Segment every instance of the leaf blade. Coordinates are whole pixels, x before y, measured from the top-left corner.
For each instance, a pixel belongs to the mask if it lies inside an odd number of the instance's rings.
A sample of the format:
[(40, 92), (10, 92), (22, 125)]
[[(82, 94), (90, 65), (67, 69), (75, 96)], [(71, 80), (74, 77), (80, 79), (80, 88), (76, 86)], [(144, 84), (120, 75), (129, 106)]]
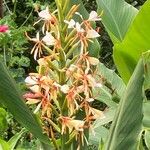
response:
[(0, 61), (0, 102), (4, 104), (14, 116), (18, 122), (19, 122), (37, 137), (42, 141), (48, 143), (49, 143), (49, 140), (47, 136), (46, 136), (42, 133), (42, 129), (35, 117), (26, 105), (21, 96), (20, 93), (17, 88), (15, 84), (15, 82), (11, 77), (5, 66)]
[(132, 6), (127, 3), (123, 0), (97, 0), (98, 8), (98, 12), (102, 12), (103, 10), (102, 21), (108, 31), (114, 35), (119, 41), (122, 41), (124, 38), (126, 33), (134, 18), (138, 12), (139, 11)]
[(149, 14), (150, 10), (150, 0), (147, 0), (140, 10), (133, 23), (126, 35), (123, 41), (119, 43), (116, 43), (114, 47), (114, 51), (113, 55), (115, 63), (120, 74), (124, 81), (127, 83), (131, 76), (137, 63), (143, 52), (144, 52), (150, 49), (150, 44), (149, 46), (150, 41), (150, 37), (149, 39), (150, 33), (149, 27), (150, 25), (150, 18)]
[(111, 127), (110, 134), (107, 141), (106, 150), (121, 150), (125, 148), (126, 149), (135, 149), (137, 145), (136, 144), (139, 133), (142, 126), (142, 103), (143, 97), (142, 88), (144, 80), (143, 74), (144, 74), (143, 64), (142, 60), (140, 60), (129, 82), (127, 86), (127, 89), (120, 102), (117, 113), (116, 112), (115, 118)]

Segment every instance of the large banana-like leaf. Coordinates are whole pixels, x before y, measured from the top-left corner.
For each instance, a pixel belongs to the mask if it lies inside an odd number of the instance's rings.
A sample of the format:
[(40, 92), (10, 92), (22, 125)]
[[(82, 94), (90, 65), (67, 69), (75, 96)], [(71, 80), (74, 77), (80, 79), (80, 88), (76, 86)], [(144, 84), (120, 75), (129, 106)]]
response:
[(25, 127), (38, 138), (43, 142), (48, 143), (50, 142), (47, 136), (42, 133), (42, 129), (34, 115), (32, 113), (26, 105), (21, 96), (16, 86), (14, 81), (11, 77), (5, 66), (0, 62), (0, 103), (3, 103), (13, 115), (19, 123), (20, 123)]
[[(100, 118), (96, 120), (93, 124), (94, 131), (96, 132), (95, 139), (91, 133), (89, 137), (90, 141), (90, 142), (94, 142), (94, 144), (98, 145), (100, 141), (96, 139), (99, 137), (104, 142), (106, 141), (106, 137), (108, 134), (108, 132), (104, 127), (103, 126), (103, 125), (108, 124), (113, 120), (118, 105), (114, 100), (118, 99), (117, 100), (117, 102), (118, 102), (125, 91), (126, 90), (126, 86), (120, 77), (116, 74), (114, 70), (111, 70), (107, 68), (104, 64), (100, 63), (99, 64), (97, 70), (97, 78), (99, 79), (100, 75), (103, 80), (103, 84), (104, 84), (101, 88), (97, 88), (94, 90), (93, 91), (94, 98), (100, 101), (105, 103), (108, 107), (106, 111), (104, 113), (105, 118)], [(97, 132), (97, 131), (101, 129), (100, 133)], [(105, 134), (105, 136), (103, 136), (103, 132)], [(107, 132), (105, 132), (103, 131), (107, 131)], [(102, 134), (101, 136), (99, 135)]]
[(128, 29), (136, 15), (138, 11), (137, 9), (136, 9), (132, 6), (127, 3), (123, 0), (96, 0), (98, 5), (98, 10), (99, 14), (103, 10), (102, 21), (109, 33), (110, 33), (116, 38), (121, 41), (124, 39), (125, 35), (128, 30)]
[[(97, 88), (94, 90), (93, 91), (94, 98), (100, 101), (105, 103), (108, 107), (106, 111), (104, 112), (105, 118), (100, 118), (96, 120), (93, 124), (93, 127), (96, 132), (96, 136), (94, 140), (93, 137), (94, 138), (91, 133), (89, 137), (90, 141), (94, 142), (95, 145), (97, 140), (97, 145), (100, 141), (96, 139), (99, 137), (97, 136), (101, 137), (103, 142), (105, 142), (106, 138), (104, 138), (104, 137), (99, 135), (101, 134), (97, 132), (98, 129), (102, 129), (101, 133), (103, 135), (103, 132), (106, 134), (105, 135), (105, 137), (108, 135), (106, 131), (105, 133), (103, 129), (103, 125), (108, 124), (112, 121), (116, 112), (117, 107), (118, 105), (114, 100), (118, 99), (117, 100), (117, 102), (118, 102), (125, 91), (126, 90), (126, 86), (120, 77), (116, 74), (114, 70), (109, 70), (111, 69), (106, 68), (106, 66), (101, 63), (99, 63), (97, 70), (98, 78), (97, 76), (98, 80), (100, 75), (103, 80), (104, 85), (100, 88)], [(92, 138), (93, 140), (91, 140)]]
[(149, 16), (150, 8), (150, 0), (147, 0), (140, 10), (133, 23), (125, 37), (125, 38), (122, 43), (117, 43), (114, 48), (114, 60), (118, 70), (124, 81), (128, 82), (129, 79), (132, 74), (137, 63), (143, 52), (144, 52), (150, 49), (150, 14)]
[(147, 51), (144, 53), (143, 54), (144, 65), (145, 67), (144, 66), (145, 76), (145, 85), (144, 83), (145, 89), (149, 89), (150, 87), (150, 50), (148, 51)]
[(140, 60), (129, 82), (127, 86), (126, 92), (122, 96), (122, 98), (119, 105), (118, 110), (116, 114), (110, 130), (110, 134), (105, 148), (107, 150), (124, 150), (122, 149), (131, 150), (135, 150), (137, 146), (137, 144), (138, 136), (141, 130), (142, 124), (142, 110), (143, 92), (142, 92), (144, 77), (144, 71), (143, 62), (144, 61)]
[(102, 126), (98, 126), (97, 128), (94, 128), (94, 132), (96, 133), (90, 132), (89, 137), (89, 145), (94, 145), (98, 147), (99, 143), (100, 145), (100, 139), (99, 141), (100, 137), (102, 142), (103, 140), (103, 143), (106, 139), (109, 132), (110, 131), (106, 128)]

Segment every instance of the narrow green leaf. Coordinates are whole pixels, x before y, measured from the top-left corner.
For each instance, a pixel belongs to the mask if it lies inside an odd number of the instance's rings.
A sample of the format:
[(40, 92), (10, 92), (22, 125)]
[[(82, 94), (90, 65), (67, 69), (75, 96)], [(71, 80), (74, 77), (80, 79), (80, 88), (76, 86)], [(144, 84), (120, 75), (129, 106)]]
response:
[(25, 127), (38, 138), (42, 141), (46, 143), (48, 143), (50, 142), (47, 136), (42, 133), (42, 129), (37, 120), (33, 114), (26, 105), (21, 96), (20, 93), (17, 88), (15, 84), (15, 82), (11, 77), (5, 66), (0, 62), (0, 103), (3, 103), (9, 110), (14, 116), (18, 122), (19, 122)]
[(10, 150), (9, 146), (7, 142), (1, 139), (0, 140), (0, 150)]
[(109, 32), (119, 40), (122, 41), (124, 39), (125, 35), (128, 30), (128, 29), (132, 22), (138, 12), (139, 11), (132, 6), (127, 3), (123, 0), (96, 0), (98, 5), (98, 11), (99, 13), (103, 11), (102, 20), (103, 23), (108, 31)]
[(18, 141), (25, 132), (26, 134), (27, 130), (26, 129), (22, 129), (20, 132), (15, 134), (8, 142), (10, 150), (14, 150), (15, 147)]
[(146, 130), (145, 133), (145, 141), (146, 145), (148, 148), (149, 150), (150, 148), (150, 131), (148, 130)]
[(137, 146), (138, 136), (140, 132), (140, 130), (142, 126), (142, 110), (143, 92), (142, 90), (144, 78), (144, 69), (142, 60), (140, 60), (129, 82), (127, 86), (126, 92), (122, 96), (118, 109), (117, 114), (116, 112), (115, 118), (112, 124), (109, 137), (108, 138), (107, 144), (105, 148), (107, 150), (121, 150), (126, 149), (131, 150), (135, 150)]
[[(115, 44), (114, 49), (114, 53), (113, 55), (115, 63), (120, 74), (124, 81), (127, 83), (131, 76), (140, 57), (141, 57), (142, 53), (150, 49), (150, 28), (149, 30), (150, 24), (150, 14), (149, 16), (150, 8), (150, 0), (147, 0), (140, 10), (138, 14), (132, 24), (123, 41), (123, 42)], [(125, 23), (124, 25), (126, 26)]]

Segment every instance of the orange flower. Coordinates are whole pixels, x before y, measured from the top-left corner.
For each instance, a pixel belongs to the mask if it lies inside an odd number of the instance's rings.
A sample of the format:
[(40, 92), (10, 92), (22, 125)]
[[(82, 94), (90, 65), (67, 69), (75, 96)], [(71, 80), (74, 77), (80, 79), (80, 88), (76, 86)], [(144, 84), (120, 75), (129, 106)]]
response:
[(89, 107), (89, 116), (91, 113), (91, 118), (95, 120), (95, 119), (102, 118), (100, 119), (104, 118), (105, 118), (105, 117), (102, 111), (99, 110), (91, 107)]
[(34, 54), (34, 58), (36, 61), (37, 57), (37, 54), (39, 58), (41, 55), (42, 53), (43, 55), (42, 47), (42, 43), (43, 45), (42, 40), (40, 40), (39, 32), (37, 32), (36, 37), (37, 38), (31, 38), (26, 34), (28, 33), (25, 33), (27, 37), (29, 40), (34, 42), (35, 44), (31, 51), (31, 54), (35, 53)]
[(97, 58), (88, 56), (88, 52), (85, 53), (81, 55), (80, 56), (79, 61), (78, 59), (77, 64), (81, 64), (86, 63), (85, 75), (86, 73), (87, 75), (90, 70), (90, 66), (92, 65), (94, 66), (98, 65), (99, 61)]
[(60, 36), (58, 32), (57, 35), (58, 37), (57, 38), (53, 38), (55, 37), (49, 32), (46, 32), (46, 34), (43, 38), (42, 41), (48, 46), (54, 46), (54, 50), (56, 48), (60, 48), (61, 47), (60, 38), (59, 40), (60, 37), (58, 36)]
[(44, 33), (46, 32), (44, 31), (50, 31), (50, 29), (51, 27), (56, 25), (57, 21), (57, 19), (54, 15), (56, 11), (57, 13), (57, 10), (52, 13), (50, 13), (48, 6), (47, 6), (45, 10), (40, 11), (38, 14), (40, 18), (37, 22), (34, 23), (34, 25), (38, 23), (42, 20), (44, 21), (44, 23), (42, 27), (43, 34)]
[(69, 113), (70, 116), (74, 114), (76, 111), (77, 109), (78, 111), (79, 107), (77, 100), (81, 100), (82, 98), (77, 91), (78, 90), (74, 87), (72, 87), (68, 92), (66, 96), (68, 108), (69, 108), (69, 111), (70, 115)]
[(59, 119), (60, 119), (62, 125), (62, 129), (61, 134), (64, 134), (66, 132), (66, 128), (68, 128), (71, 133), (73, 130), (74, 130), (78, 132), (80, 131), (84, 131), (84, 124), (85, 122), (81, 120), (76, 120), (72, 118), (68, 117), (61, 116)]
[[(97, 32), (98, 31), (96, 31), (91, 27), (90, 23), (88, 23), (87, 19), (85, 22), (83, 19), (82, 15), (80, 15), (77, 11), (76, 14), (77, 14), (82, 18), (83, 22), (80, 24), (79, 22), (75, 22), (72, 18), (70, 21), (65, 20), (64, 22), (67, 24), (68, 24), (68, 28), (72, 28), (76, 30), (77, 33), (75, 38), (75, 40), (77, 36), (78, 37), (81, 43), (81, 54), (83, 54), (85, 48), (85, 51), (88, 46), (88, 41), (92, 41), (90, 39), (96, 38), (100, 36)], [(87, 23), (89, 27), (87, 29)], [(83, 25), (85, 25), (85, 30), (83, 26)]]

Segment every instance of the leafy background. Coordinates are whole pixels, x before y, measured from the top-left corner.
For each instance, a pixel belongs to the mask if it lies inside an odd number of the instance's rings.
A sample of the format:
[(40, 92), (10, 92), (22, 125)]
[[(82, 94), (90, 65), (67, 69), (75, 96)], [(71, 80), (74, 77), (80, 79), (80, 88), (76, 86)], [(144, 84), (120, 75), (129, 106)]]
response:
[[(48, 4), (50, 4), (51, 9), (55, 9), (55, 5), (53, 0), (34, 1), (32, 0), (8, 0), (4, 2), (3, 14), (4, 18), (0, 20), (0, 24), (9, 23), (11, 31), (12, 36), (2, 37), (0, 34), (0, 42), (2, 43), (0, 46), (0, 56), (1, 60), (6, 60), (5, 62), (11, 74), (23, 91), (27, 90), (24, 84), (24, 79), (28, 73), (36, 70), (36, 64), (30, 55), (30, 49), (32, 46), (32, 44), (28, 43), (24, 34), (25, 31), (30, 31), (31, 35), (37, 31), (30, 25), (36, 20), (37, 16), (36, 12), (34, 11), (35, 7), (40, 7), (38, 6), (44, 7)], [(116, 67), (114, 64), (112, 56), (113, 50), (113, 42), (110, 38), (103, 24), (100, 22), (96, 25), (101, 27), (101, 37), (98, 39), (101, 46), (100, 55), (100, 60), (103, 64), (112, 70), (105, 70), (105, 67), (103, 65), (99, 66), (103, 71), (105, 78), (105, 87), (102, 93), (105, 99), (113, 99), (110, 105), (114, 104), (114, 107), (107, 113), (114, 114), (115, 106), (118, 99), (116, 97), (120, 94), (118, 90), (114, 95), (108, 94), (114, 87), (118, 89), (121, 87), (126, 88), (119, 76), (116, 76), (115, 72), (117, 72)], [(0, 108), (0, 122), (1, 130), (0, 130), (2, 138), (7, 141), (14, 135), (19, 131), (21, 132), (21, 127), (12, 116), (9, 111), (5, 108)], [(19, 147), (25, 147), (32, 148), (40, 143), (37, 139), (31, 138), (31, 135), (28, 133), (24, 133), (24, 135), (20, 141)], [(96, 10), (97, 8), (96, 0), (83, 0), (83, 3), (89, 13), (92, 10)], [(138, 9), (144, 4), (145, 0), (127, 0), (125, 1)], [(103, 104), (106, 103), (109, 105), (106, 100), (105, 103), (99, 102), (103, 100), (97, 98), (97, 102), (93, 105), (98, 108), (103, 110), (107, 106)], [(150, 136), (149, 130), (145, 130), (145, 135), (146, 139), (145, 144), (147, 144), (147, 147), (150, 147), (147, 143)], [(107, 130), (110, 126), (109, 123), (104, 128), (102, 135), (105, 135), (109, 131)], [(95, 141), (96, 144), (89, 147), (89, 149), (97, 149), (97, 145), (97, 141)], [(146, 114), (150, 114), (146, 106), (150, 104), (145, 104), (145, 109)], [(111, 122), (114, 116), (113, 114), (109, 119), (109, 121), (105, 121)], [(110, 85), (109, 87), (107, 80), (112, 81)], [(118, 86), (116, 87), (116, 81), (120, 81)], [(110, 79), (112, 73), (113, 71), (114, 76)], [(8, 145), (4, 141), (4, 145)], [(5, 55), (3, 49), (5, 48)], [(106, 75), (105, 72), (109, 72)], [(147, 95), (150, 93), (147, 91)], [(147, 124), (146, 120), (144, 123)], [(101, 138), (106, 138), (105, 136)], [(149, 123), (148, 126), (144, 125), (149, 127)], [(94, 125), (97, 126), (97, 124)]]

